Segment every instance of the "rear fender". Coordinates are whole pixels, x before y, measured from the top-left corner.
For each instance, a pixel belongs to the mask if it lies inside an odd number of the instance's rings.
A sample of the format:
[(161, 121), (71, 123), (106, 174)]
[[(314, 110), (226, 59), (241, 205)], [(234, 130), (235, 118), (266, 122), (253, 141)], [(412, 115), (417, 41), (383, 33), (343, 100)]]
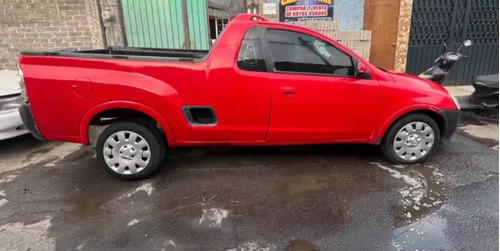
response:
[(81, 143), (85, 145), (89, 145), (89, 135), (88, 130), (91, 120), (98, 114), (104, 111), (114, 109), (129, 109), (138, 111), (143, 113), (149, 116), (155, 120), (162, 128), (166, 136), (166, 139), (170, 147), (171, 146), (175, 145), (175, 139), (174, 134), (170, 125), (166, 119), (159, 113), (155, 110), (145, 105), (136, 102), (121, 100), (117, 100), (99, 104), (93, 107), (86, 112), (82, 118), (80, 124), (80, 133)]

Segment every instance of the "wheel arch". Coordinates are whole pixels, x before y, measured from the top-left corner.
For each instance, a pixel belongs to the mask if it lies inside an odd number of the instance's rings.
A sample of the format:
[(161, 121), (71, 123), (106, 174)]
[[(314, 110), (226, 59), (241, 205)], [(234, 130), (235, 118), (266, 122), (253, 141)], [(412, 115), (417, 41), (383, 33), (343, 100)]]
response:
[(111, 101), (103, 103), (97, 105), (88, 110), (83, 116), (80, 121), (80, 140), (83, 145), (87, 145), (90, 143), (89, 136), (89, 127), (92, 121), (94, 121), (98, 118), (104, 113), (115, 110), (126, 110), (134, 112), (138, 115), (137, 117), (151, 118), (158, 123), (165, 135), (168, 145), (171, 146), (175, 145), (175, 136), (171, 127), (167, 119), (163, 117), (160, 113), (153, 109), (147, 106), (140, 103), (129, 101)]
[(442, 110), (434, 106), (428, 105), (420, 105), (418, 106), (412, 106), (404, 108), (395, 113), (386, 120), (385, 121), (376, 133), (373, 134), (369, 141), (370, 144), (374, 144), (379, 145), (387, 132), (391, 126), (404, 117), (408, 115), (418, 113), (427, 115), (431, 118), (437, 123), (440, 130), (440, 135), (443, 136), (446, 131), (447, 127), (447, 122)]

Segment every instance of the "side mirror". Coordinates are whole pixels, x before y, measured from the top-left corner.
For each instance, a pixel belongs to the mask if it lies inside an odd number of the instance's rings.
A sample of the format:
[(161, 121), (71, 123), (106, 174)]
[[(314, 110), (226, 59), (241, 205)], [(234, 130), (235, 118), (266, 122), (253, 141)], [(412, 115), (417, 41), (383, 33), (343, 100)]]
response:
[(361, 78), (365, 76), (368, 72), (368, 68), (367, 67), (364, 63), (360, 62), (356, 62), (355, 67), (356, 67), (355, 72), (355, 77)]
[(472, 41), (470, 40), (465, 40), (459, 47), (457, 50), (457, 52), (460, 51), (461, 48), (463, 47), (467, 47), (471, 45), (472, 45)]

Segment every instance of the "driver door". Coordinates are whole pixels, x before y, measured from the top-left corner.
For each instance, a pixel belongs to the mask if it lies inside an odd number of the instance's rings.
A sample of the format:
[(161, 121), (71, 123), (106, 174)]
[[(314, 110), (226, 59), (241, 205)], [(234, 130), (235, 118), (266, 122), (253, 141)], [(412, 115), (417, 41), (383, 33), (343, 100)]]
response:
[(368, 140), (376, 125), (380, 107), (380, 93), (378, 81), (358, 78), (354, 76), (355, 59), (347, 53), (337, 48), (331, 44), (294, 28), (289, 30), (277, 29), (267, 29), (266, 36), (274, 68), (273, 72), (268, 75), (271, 86), (271, 117), (268, 138), (269, 142), (323, 143), (340, 141), (345, 142), (364, 142)]

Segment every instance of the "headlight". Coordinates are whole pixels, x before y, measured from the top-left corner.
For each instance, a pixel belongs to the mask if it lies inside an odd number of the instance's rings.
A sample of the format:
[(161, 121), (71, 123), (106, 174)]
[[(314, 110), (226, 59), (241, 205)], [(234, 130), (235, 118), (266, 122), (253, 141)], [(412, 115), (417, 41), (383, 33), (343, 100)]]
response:
[(460, 106), (458, 99), (454, 96), (452, 95), (450, 95), (454, 102), (457, 108), (457, 110), (460, 110), (461, 109)]
[(4, 111), (8, 111), (17, 109), (22, 102), (22, 98), (21, 95), (16, 95), (12, 96), (0, 97), (0, 112)]

